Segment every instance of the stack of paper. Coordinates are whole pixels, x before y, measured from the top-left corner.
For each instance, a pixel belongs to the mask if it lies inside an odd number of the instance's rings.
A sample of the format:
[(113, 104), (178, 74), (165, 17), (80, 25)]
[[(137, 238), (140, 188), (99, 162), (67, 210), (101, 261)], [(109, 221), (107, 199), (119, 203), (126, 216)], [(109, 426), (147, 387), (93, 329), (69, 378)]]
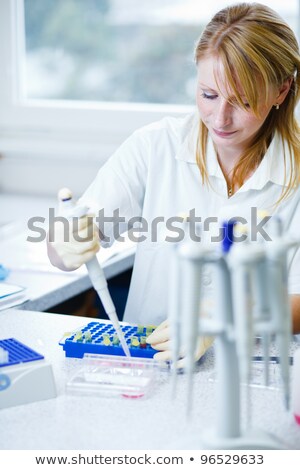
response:
[(27, 300), (25, 288), (17, 285), (9, 284), (4, 282), (0, 282), (0, 310), (6, 309), (21, 304)]

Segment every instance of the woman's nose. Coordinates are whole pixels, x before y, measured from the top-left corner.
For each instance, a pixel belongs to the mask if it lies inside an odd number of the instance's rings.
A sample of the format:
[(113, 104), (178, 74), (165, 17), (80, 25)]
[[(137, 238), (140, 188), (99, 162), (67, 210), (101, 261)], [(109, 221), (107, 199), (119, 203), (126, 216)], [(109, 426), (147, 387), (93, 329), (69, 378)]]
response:
[(232, 118), (232, 105), (225, 100), (221, 99), (217, 105), (216, 110), (215, 108), (214, 123), (214, 127), (219, 130), (226, 127), (231, 124)]

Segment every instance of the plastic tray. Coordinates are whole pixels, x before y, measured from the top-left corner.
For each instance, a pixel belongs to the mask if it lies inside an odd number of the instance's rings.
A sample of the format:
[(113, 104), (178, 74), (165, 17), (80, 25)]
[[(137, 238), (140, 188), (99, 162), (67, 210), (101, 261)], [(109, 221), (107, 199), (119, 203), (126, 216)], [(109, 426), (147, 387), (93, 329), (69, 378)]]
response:
[[(83, 358), (84, 354), (104, 354), (121, 356), (125, 356), (124, 352), (120, 344), (113, 344), (116, 333), (115, 329), (110, 322), (92, 322), (71, 333), (66, 333), (59, 343), (64, 349), (66, 357), (70, 357)], [(123, 324), (121, 328), (123, 332), (132, 357), (137, 357), (152, 358), (157, 351), (147, 344), (145, 344), (143, 338), (147, 337), (155, 328), (154, 326), (142, 326)], [(132, 346), (132, 336), (137, 339), (138, 346)], [(104, 344), (104, 338), (111, 343), (108, 345)]]
[(83, 367), (73, 375), (71, 379), (68, 381), (66, 389), (68, 393), (76, 395), (89, 395), (103, 397), (114, 397), (135, 399), (148, 397), (152, 392), (162, 370), (168, 367), (152, 359), (143, 358), (121, 357), (106, 355), (94, 355), (84, 354)]

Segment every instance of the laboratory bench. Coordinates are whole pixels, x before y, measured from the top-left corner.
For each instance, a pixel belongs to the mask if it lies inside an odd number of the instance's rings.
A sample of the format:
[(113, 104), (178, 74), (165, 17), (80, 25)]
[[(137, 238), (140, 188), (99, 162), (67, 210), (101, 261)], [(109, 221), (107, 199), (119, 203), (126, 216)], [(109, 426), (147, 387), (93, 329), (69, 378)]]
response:
[[(168, 374), (164, 375), (156, 388), (148, 398), (142, 399), (83, 396), (74, 396), (66, 393), (66, 384), (70, 377), (82, 363), (82, 359), (66, 358), (62, 347), (58, 344), (64, 332), (73, 330), (86, 324), (87, 318), (12, 309), (0, 312), (0, 339), (14, 337), (44, 356), (52, 364), (57, 390), (57, 397), (46, 400), (0, 410), (0, 449), (37, 449), (126, 450), (180, 449), (189, 447), (181, 447), (182, 439), (190, 436), (200, 444), (200, 434), (205, 432), (216, 423), (215, 397), (216, 381), (212, 379), (214, 372), (214, 352), (212, 347), (206, 354), (198, 366), (194, 378), (193, 409), (187, 419), (187, 380), (185, 374), (178, 375), (177, 393), (175, 399), (171, 399), (171, 386)], [(272, 433), (291, 449), (300, 449), (300, 427), (295, 422), (291, 413), (285, 411), (282, 396), (278, 389), (270, 390), (253, 387), (251, 391), (252, 422), (253, 426)], [(194, 444), (190, 448), (195, 449), (198, 447)], [(292, 345), (292, 349), (300, 345)]]

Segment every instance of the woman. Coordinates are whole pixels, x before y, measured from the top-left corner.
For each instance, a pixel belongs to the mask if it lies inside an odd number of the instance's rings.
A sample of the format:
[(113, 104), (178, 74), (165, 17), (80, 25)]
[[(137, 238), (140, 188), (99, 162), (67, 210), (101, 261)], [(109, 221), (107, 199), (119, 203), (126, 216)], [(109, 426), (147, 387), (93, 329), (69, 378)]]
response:
[[(111, 243), (114, 239), (118, 222), (115, 211), (129, 224), (142, 217), (143, 237), (138, 244), (125, 318), (128, 322), (160, 325), (148, 340), (159, 352), (157, 358), (166, 359), (170, 357), (169, 327), (165, 320), (167, 311), (166, 280), (168, 276), (168, 251), (164, 238), (166, 221), (184, 211), (202, 219), (203, 225), (203, 237), (210, 241), (218, 226), (213, 221), (224, 216), (243, 217), (253, 226), (253, 209), (266, 209), (281, 216), (285, 231), (298, 236), (297, 222), (300, 218), (300, 193), (298, 189), (300, 178), (300, 132), (295, 117), (295, 108), (299, 99), (300, 59), (297, 41), (289, 26), (272, 10), (262, 5), (242, 3), (224, 9), (215, 15), (205, 29), (196, 46), (195, 55), (198, 75), (197, 84), (197, 114), (181, 119), (167, 118), (137, 131), (125, 142), (102, 168), (81, 199), (97, 213), (103, 208), (100, 219), (101, 232)], [(53, 263), (63, 269), (75, 269), (92, 257), (100, 247), (96, 232), (92, 241), (82, 242), (60, 242), (59, 230), (56, 226), (54, 243), (49, 244), (49, 256)], [(292, 304), (294, 333), (300, 332), (300, 256), (298, 252), (289, 260), (289, 286)], [(213, 283), (209, 270), (204, 279), (206, 298), (213, 298)], [(202, 355), (211, 342), (204, 338), (199, 346), (198, 357)], [(92, 223), (85, 218), (81, 223), (80, 234)], [(113, 221), (102, 224), (103, 215), (108, 217), (116, 216)]]

